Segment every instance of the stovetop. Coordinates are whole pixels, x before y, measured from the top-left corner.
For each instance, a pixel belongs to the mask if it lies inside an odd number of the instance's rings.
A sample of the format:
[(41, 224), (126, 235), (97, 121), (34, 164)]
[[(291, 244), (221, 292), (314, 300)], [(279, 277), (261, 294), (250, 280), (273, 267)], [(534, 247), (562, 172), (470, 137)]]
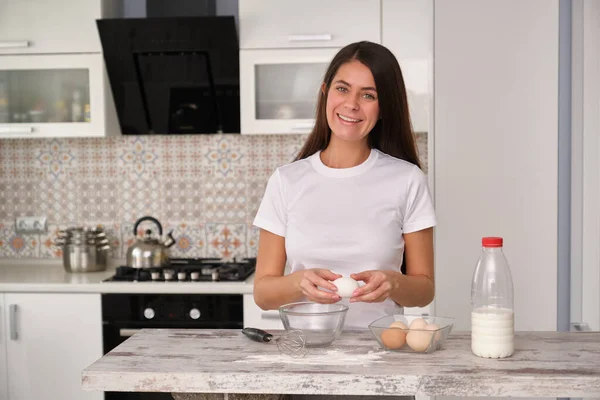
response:
[(134, 268), (126, 266), (117, 267), (115, 275), (103, 281), (106, 282), (211, 282), (228, 281), (226, 282), (244, 281), (254, 272), (256, 263), (256, 258), (250, 258), (236, 259), (232, 261), (227, 261), (215, 258), (170, 258), (170, 266), (159, 268)]

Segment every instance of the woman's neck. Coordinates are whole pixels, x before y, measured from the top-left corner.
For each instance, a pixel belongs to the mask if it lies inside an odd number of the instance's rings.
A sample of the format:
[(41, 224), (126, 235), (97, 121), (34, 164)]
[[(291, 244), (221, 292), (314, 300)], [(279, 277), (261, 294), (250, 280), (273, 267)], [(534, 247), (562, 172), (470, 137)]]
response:
[(353, 142), (347, 141), (335, 140), (333, 134), (331, 140), (326, 149), (321, 152), (320, 156), (322, 163), (331, 168), (349, 168), (357, 166), (361, 164), (367, 160), (371, 152), (366, 140)]

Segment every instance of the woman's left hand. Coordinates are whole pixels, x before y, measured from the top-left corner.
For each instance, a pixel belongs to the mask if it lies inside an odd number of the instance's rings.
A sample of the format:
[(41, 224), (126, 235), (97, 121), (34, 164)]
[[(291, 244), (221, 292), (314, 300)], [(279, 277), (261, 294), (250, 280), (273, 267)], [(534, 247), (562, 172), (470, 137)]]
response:
[(392, 283), (392, 271), (371, 270), (349, 275), (355, 280), (365, 282), (365, 285), (361, 286), (355, 290), (349, 302), (365, 302), (369, 303), (382, 302), (389, 297), (393, 286)]

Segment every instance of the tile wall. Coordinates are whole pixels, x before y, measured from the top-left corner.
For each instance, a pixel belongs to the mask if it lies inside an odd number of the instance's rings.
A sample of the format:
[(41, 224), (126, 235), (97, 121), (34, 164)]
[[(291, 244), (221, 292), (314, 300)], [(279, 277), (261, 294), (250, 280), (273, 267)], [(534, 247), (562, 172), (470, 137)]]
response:
[[(252, 222), (262, 197), (267, 180), (276, 167), (290, 162), (303, 143), (306, 135), (230, 135), (143, 136), (93, 139), (0, 139), (0, 258), (38, 258), (49, 259), (61, 257), (60, 249), (53, 244), (57, 231), (66, 227), (102, 225), (109, 234), (113, 258), (125, 258), (127, 247), (134, 241), (133, 226), (138, 218), (149, 215), (159, 219), (165, 231), (172, 230), (177, 242), (171, 249), (173, 255), (180, 257), (235, 257), (256, 255), (258, 236)], [(15, 217), (22, 215), (42, 215), (48, 217), (49, 231), (43, 235), (16, 235), (14, 227)], [(422, 163), (427, 166), (427, 134), (416, 134)]]

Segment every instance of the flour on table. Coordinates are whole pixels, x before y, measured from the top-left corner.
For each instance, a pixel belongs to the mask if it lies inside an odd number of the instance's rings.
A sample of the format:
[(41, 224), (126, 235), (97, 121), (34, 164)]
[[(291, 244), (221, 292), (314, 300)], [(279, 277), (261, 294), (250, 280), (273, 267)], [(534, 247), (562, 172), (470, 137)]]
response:
[(310, 354), (310, 350), (304, 357), (294, 358), (290, 356), (282, 354), (268, 354), (247, 356), (243, 359), (233, 361), (237, 363), (274, 363), (303, 364), (326, 365), (359, 365), (382, 362), (380, 359), (382, 355), (386, 353), (385, 351), (376, 352), (370, 351), (365, 354), (357, 354), (347, 353), (337, 350), (329, 350), (320, 354)]

